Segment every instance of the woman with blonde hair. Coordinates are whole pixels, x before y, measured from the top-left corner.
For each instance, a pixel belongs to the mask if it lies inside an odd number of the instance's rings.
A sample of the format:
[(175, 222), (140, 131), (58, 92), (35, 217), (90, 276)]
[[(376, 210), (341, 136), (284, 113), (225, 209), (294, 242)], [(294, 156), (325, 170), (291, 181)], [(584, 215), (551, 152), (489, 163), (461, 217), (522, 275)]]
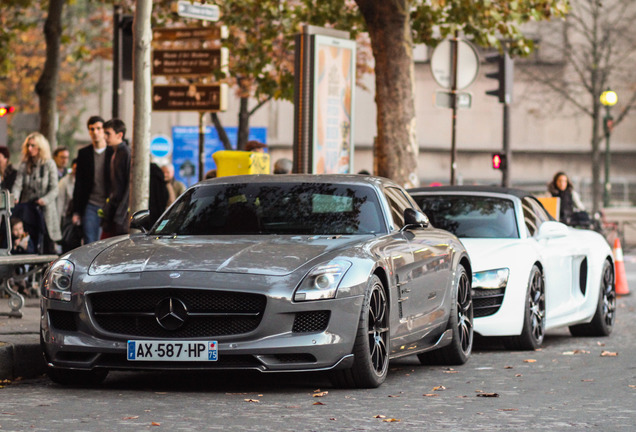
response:
[(22, 213), (21, 219), (33, 230), (37, 230), (36, 236), (38, 245), (42, 245), (39, 250), (45, 253), (56, 253), (56, 246), (54, 242), (61, 240), (60, 219), (57, 209), (56, 200), (58, 192), (58, 176), (57, 167), (51, 156), (49, 141), (40, 133), (34, 132), (27, 136), (22, 146), (22, 157), (15, 183), (12, 190), (17, 204), (14, 213)]

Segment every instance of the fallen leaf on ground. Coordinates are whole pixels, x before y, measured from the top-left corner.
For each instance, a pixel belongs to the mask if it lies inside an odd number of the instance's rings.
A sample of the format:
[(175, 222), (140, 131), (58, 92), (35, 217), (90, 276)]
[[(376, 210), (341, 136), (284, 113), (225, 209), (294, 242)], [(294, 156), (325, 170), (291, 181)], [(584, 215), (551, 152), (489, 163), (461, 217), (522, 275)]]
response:
[(252, 398), (248, 399), (244, 399), (245, 402), (254, 403), (260, 403), (260, 401), (256, 399), (251, 399)]
[(151, 426), (160, 426), (161, 424), (162, 423), (156, 422), (151, 422)]
[(499, 409), (499, 411), (518, 411), (518, 409), (511, 408), (508, 408), (504, 409)]
[(584, 379), (580, 381), (584, 382), (593, 382), (596, 380), (592, 379)]
[(436, 394), (432, 394), (428, 393), (430, 394), (423, 394), (424, 397), (437, 397), (440, 395)]
[(523, 361), (525, 362), (523, 363), (534, 363), (538, 361), (534, 359), (527, 359)]
[(605, 343), (598, 341), (597, 340), (597, 345), (602, 347), (605, 346)]
[(314, 397), (323, 397), (327, 395), (328, 393), (328, 391), (324, 391), (324, 392), (315, 393), (311, 396)]
[(589, 351), (578, 349), (576, 349), (572, 351), (568, 351), (561, 353), (564, 355), (569, 355), (584, 354), (588, 354), (591, 352)]
[(386, 416), (384, 415), (377, 414), (379, 415), (376, 415), (372, 418), (377, 418), (382, 419), (386, 418)]
[(381, 420), (384, 422), (399, 422), (402, 420), (398, 419), (392, 418), (388, 418), (386, 419)]
[(389, 398), (396, 398), (400, 397), (400, 395), (388, 395)]
[(515, 377), (521, 377), (524, 375), (520, 374), (515, 374)]
[(442, 385), (438, 386), (437, 386), (432, 389), (434, 391), (440, 391), (447, 390), (445, 389), (447, 388)]
[(336, 421), (336, 418), (331, 418), (328, 420), (335, 421)]
[(312, 404), (314, 405), (325, 405), (325, 404), (319, 401), (317, 401)]
[(635, 388), (636, 390), (636, 385), (628, 385), (628, 387), (633, 388)]
[(601, 354), (602, 357), (611, 357), (618, 356), (618, 354), (617, 352), (613, 352), (604, 350)]
[(165, 395), (168, 393), (166, 392), (155, 392), (155, 394), (161, 395)]
[(140, 417), (138, 416), (129, 416), (127, 417), (123, 417), (122, 420), (130, 420), (137, 419)]
[(475, 396), (480, 397), (490, 397), (494, 398), (499, 397), (499, 394), (497, 393), (479, 393)]
[(513, 369), (513, 366), (504, 366), (504, 369)]

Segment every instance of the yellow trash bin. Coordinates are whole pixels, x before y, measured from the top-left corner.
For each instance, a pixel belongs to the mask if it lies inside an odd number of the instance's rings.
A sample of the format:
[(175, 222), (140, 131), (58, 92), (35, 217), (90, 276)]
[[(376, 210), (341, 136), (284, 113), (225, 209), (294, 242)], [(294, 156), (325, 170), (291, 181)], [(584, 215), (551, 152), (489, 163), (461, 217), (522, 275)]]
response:
[(212, 155), (217, 167), (217, 177), (248, 174), (270, 174), (270, 158), (269, 154), (265, 153), (241, 151), (222, 150), (216, 152)]

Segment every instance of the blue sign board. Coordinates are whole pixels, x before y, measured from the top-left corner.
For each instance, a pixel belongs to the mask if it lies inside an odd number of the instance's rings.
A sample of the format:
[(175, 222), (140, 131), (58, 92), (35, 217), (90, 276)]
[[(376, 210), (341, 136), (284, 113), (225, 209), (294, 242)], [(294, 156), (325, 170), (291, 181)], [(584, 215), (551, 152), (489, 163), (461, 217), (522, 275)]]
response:
[(152, 155), (159, 158), (164, 157), (170, 154), (172, 150), (172, 143), (169, 137), (162, 135), (158, 135), (153, 137), (150, 143), (150, 151)]
[[(175, 170), (175, 179), (179, 180), (189, 187), (198, 181), (199, 154), (199, 128), (196, 126), (173, 126), (172, 131), (173, 150), (172, 157), (173, 163)], [(204, 141), (204, 172), (217, 168), (212, 156), (213, 153), (220, 150), (225, 150), (216, 130), (212, 125), (205, 128)], [(248, 140), (257, 140), (266, 144), (267, 134), (267, 127), (256, 127), (250, 128)], [(238, 131), (238, 127), (226, 127), (225, 129), (233, 149), (236, 149)], [(190, 168), (194, 165), (194, 169)]]

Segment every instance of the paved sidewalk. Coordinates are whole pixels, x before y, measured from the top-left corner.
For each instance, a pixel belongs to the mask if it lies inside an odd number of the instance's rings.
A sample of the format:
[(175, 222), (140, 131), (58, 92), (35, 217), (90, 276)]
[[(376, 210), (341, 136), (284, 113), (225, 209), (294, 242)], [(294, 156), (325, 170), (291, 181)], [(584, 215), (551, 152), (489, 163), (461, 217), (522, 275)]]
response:
[[(22, 309), (23, 318), (10, 318), (6, 316), (0, 316), (0, 380), (22, 378), (31, 378), (43, 374), (45, 370), (45, 363), (41, 352), (39, 340), (39, 317), (40, 313), (39, 298), (28, 298), (25, 305)], [(10, 309), (6, 298), (0, 298), (0, 313), (7, 313)]]

